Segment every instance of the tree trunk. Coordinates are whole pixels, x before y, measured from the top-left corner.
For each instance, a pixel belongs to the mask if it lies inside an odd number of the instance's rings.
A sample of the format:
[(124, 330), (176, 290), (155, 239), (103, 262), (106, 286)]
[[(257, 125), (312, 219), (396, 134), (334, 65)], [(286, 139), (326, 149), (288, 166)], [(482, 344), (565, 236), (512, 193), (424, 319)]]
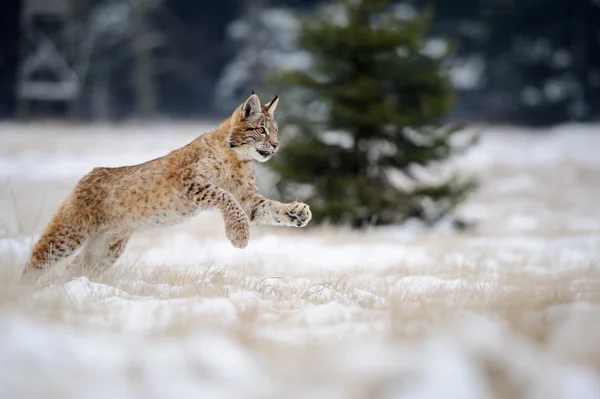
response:
[(97, 72), (94, 77), (91, 95), (92, 115), (92, 119), (95, 121), (107, 122), (110, 118), (110, 81), (108, 71), (108, 66), (106, 60), (100, 60), (97, 68)]
[(132, 12), (133, 36), (132, 44), (135, 61), (134, 74), (133, 78), (137, 109), (137, 115), (143, 119), (152, 119), (156, 113), (156, 86), (154, 78), (154, 68), (152, 54), (146, 43), (149, 31), (148, 26), (148, 22), (147, 7), (144, 0), (135, 0), (132, 4)]

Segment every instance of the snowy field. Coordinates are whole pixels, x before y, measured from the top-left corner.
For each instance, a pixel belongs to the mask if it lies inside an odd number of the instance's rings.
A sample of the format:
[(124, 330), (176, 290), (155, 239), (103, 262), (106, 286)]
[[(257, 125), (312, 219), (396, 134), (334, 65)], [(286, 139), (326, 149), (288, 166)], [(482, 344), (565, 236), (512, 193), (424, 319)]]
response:
[[(135, 235), (119, 263), (105, 275), (61, 276), (59, 267), (31, 284), (16, 283), (33, 242), (77, 179), (96, 166), (114, 166), (142, 162), (179, 147), (215, 125), (169, 125), (120, 128), (2, 124), (0, 132), (0, 398), (128, 398), (276, 398), (497, 399), (501, 398), (600, 399), (600, 126), (560, 126), (546, 132), (485, 128), (480, 144), (455, 164), (483, 181), (480, 189), (460, 210), (461, 215), (478, 220), (477, 230), (459, 235), (442, 227), (428, 232), (413, 222), (401, 227), (356, 232), (330, 228), (298, 229), (253, 227), (250, 245), (244, 250), (234, 249), (225, 238), (223, 224), (217, 214), (206, 213), (184, 225)], [(269, 176), (261, 172), (259, 184), (265, 193), (269, 193)]]

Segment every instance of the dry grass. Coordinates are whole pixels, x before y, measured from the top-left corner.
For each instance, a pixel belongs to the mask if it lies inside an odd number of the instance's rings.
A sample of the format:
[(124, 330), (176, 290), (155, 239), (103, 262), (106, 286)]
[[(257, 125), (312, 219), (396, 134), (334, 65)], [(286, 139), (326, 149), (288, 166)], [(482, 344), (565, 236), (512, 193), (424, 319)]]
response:
[[(330, 228), (306, 230), (255, 228), (249, 250), (237, 251), (226, 244), (221, 220), (210, 212), (180, 227), (135, 235), (123, 261), (102, 275), (56, 270), (22, 284), (14, 283), (26, 255), (24, 248), (3, 252), (0, 318), (0, 376), (9, 363), (12, 374), (0, 378), (1, 397), (114, 397), (393, 398), (594, 398), (600, 395), (600, 267), (600, 165), (570, 157), (534, 163), (515, 153), (526, 142), (531, 152), (572, 153), (561, 137), (532, 136), (520, 131), (505, 136), (491, 134), (473, 154), (458, 166), (477, 172), (485, 184), (461, 211), (480, 220), (478, 231), (462, 234), (434, 231), (383, 229), (359, 232)], [(34, 178), (14, 173), (9, 187), (0, 188), (4, 237), (29, 246), (31, 235), (44, 225), (74, 179), (45, 180), (42, 186)], [(80, 158), (87, 156), (85, 142), (98, 149), (109, 147), (102, 136), (92, 136), (84, 142), (57, 129), (53, 141), (66, 144), (51, 149), (60, 153), (73, 139)], [(10, 153), (0, 151), (4, 159), (30, 150), (32, 140), (10, 136)], [(579, 133), (573, 145), (599, 149), (600, 138)], [(186, 140), (189, 131), (173, 139), (173, 148)], [(47, 367), (58, 353), (65, 357), (53, 367)], [(24, 383), (20, 373), (38, 382), (35, 386)], [(41, 191), (46, 200), (43, 210), (40, 205)], [(90, 352), (89, 345), (107, 353)]]

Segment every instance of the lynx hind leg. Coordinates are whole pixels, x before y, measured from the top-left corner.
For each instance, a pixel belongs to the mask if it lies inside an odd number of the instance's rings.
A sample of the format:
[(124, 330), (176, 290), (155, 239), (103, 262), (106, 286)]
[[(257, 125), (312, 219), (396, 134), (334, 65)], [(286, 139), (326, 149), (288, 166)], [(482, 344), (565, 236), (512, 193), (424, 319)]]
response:
[(41, 270), (50, 267), (73, 254), (82, 244), (86, 239), (88, 235), (84, 228), (70, 223), (63, 213), (59, 211), (34, 246), (30, 257), (25, 267), (24, 274), (29, 273), (35, 270)]
[(91, 195), (89, 190), (80, 181), (69, 196), (57, 211), (49, 223), (42, 235), (33, 247), (31, 255), (26, 265), (24, 273), (47, 268), (70, 256), (91, 236), (102, 227), (100, 224), (104, 217), (101, 205), (102, 195)]
[(113, 266), (123, 253), (129, 240), (130, 235), (110, 234), (101, 234), (92, 237), (87, 241), (82, 250), (73, 263), (77, 267), (81, 267), (85, 270), (100, 274)]

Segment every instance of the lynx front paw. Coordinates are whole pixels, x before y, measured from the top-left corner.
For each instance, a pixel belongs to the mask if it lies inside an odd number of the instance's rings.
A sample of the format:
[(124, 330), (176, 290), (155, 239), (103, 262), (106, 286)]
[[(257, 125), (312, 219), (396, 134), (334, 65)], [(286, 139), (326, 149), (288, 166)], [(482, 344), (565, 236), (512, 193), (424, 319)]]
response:
[(307, 225), (310, 220), (312, 216), (310, 209), (308, 205), (304, 203), (294, 202), (286, 205), (283, 210), (283, 214), (284, 224), (288, 226), (299, 227), (303, 227)]
[(226, 224), (226, 235), (234, 247), (237, 248), (242, 249), (246, 247), (249, 241), (250, 233), (250, 228), (248, 219), (239, 218), (241, 219), (235, 219)]

